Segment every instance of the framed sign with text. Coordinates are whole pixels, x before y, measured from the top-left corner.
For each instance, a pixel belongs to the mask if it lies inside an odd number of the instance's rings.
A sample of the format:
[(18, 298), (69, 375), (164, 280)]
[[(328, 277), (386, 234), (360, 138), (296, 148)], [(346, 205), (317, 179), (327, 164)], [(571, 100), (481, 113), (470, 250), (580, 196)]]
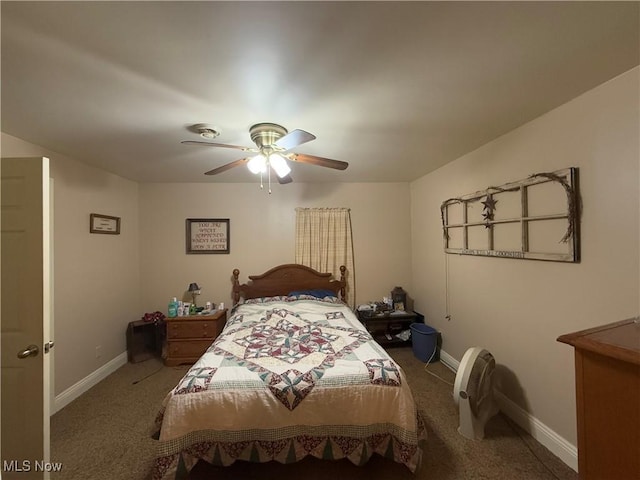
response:
[(230, 235), (230, 223), (229, 219), (186, 219), (186, 254), (230, 254), (230, 245), (229, 241)]
[(120, 217), (111, 216), (93, 213), (90, 213), (90, 233), (103, 234), (111, 234), (116, 235), (120, 234)]

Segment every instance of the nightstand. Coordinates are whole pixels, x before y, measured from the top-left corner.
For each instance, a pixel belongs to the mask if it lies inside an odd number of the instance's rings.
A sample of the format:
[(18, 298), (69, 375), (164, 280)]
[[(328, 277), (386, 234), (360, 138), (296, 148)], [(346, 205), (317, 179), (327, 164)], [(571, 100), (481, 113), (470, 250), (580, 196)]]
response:
[(196, 362), (204, 353), (223, 330), (227, 319), (227, 309), (208, 315), (194, 315), (165, 318), (167, 343), (165, 365), (174, 366), (187, 363), (191, 364)]
[(405, 341), (397, 337), (399, 333), (410, 329), (410, 324), (416, 322), (417, 314), (413, 312), (398, 311), (375, 314), (369, 311), (357, 311), (357, 317), (377, 342), (383, 347), (402, 346), (411, 346), (411, 338)]
[(134, 363), (141, 362), (160, 354), (162, 346), (160, 329), (164, 327), (163, 322), (148, 322), (141, 320), (128, 323), (126, 334), (127, 354), (129, 362)]

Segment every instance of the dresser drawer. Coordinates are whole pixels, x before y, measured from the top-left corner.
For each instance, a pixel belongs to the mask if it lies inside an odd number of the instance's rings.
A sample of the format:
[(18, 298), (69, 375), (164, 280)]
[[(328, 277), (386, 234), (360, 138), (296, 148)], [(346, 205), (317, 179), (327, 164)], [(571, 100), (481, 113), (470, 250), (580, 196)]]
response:
[(213, 342), (213, 338), (208, 340), (168, 341), (168, 356), (178, 358), (184, 357), (193, 358), (199, 358), (209, 347)]
[(203, 338), (216, 338), (218, 331), (218, 322), (215, 320), (204, 320), (200, 321), (189, 321), (171, 322), (168, 326), (167, 335), (169, 339), (184, 339), (188, 338), (192, 339)]
[(170, 366), (196, 362), (212, 344), (224, 328), (226, 321), (227, 309), (208, 315), (200, 315), (170, 318), (166, 319), (166, 338), (165, 365)]

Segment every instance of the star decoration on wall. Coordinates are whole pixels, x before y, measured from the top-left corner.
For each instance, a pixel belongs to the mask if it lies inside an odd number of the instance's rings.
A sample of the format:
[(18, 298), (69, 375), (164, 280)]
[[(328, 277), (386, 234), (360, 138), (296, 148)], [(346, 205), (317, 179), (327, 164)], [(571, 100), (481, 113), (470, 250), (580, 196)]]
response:
[(488, 194), (485, 200), (481, 202), (484, 206), (482, 216), (485, 221), (485, 228), (491, 228), (492, 224), (490, 223), (494, 218), (494, 214), (497, 202), (490, 193)]
[(495, 209), (498, 202), (497, 199), (496, 201), (490, 193), (488, 196), (487, 194), (485, 201), (481, 202), (484, 206), (484, 210), (486, 210), (492, 213)]

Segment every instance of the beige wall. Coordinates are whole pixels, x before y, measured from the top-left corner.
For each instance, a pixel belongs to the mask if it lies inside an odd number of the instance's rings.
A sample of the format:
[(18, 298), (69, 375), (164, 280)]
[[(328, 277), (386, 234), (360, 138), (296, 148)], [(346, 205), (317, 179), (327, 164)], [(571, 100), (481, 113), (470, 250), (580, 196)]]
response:
[[(426, 321), (442, 332), (444, 351), (459, 361), (467, 348), (477, 345), (485, 347), (493, 353), (499, 366), (499, 387), (510, 399), (570, 442), (576, 444), (573, 348), (555, 341), (558, 335), (635, 316), (639, 311), (639, 127), (639, 72), (636, 68), (428, 175), (411, 184), (413, 288), (417, 309), (426, 313)], [(535, 173), (571, 167), (578, 167), (583, 210), (581, 225), (582, 262), (577, 264), (452, 255), (444, 255), (439, 205), (444, 200), (523, 178)], [(450, 321), (446, 320), (446, 265), (448, 261)]]
[[(165, 312), (170, 298), (174, 296), (189, 300), (186, 290), (189, 282), (197, 282), (202, 288), (201, 304), (207, 301), (230, 303), (231, 299), (231, 281), (233, 268), (239, 268), (241, 282), (247, 281), (247, 275), (262, 273), (277, 264), (294, 262), (295, 207), (346, 207), (351, 209), (355, 256), (356, 284), (356, 301), (360, 303), (382, 298), (396, 285), (401, 285), (410, 292), (411, 267), (409, 187), (407, 183), (372, 184), (292, 184), (274, 187), (271, 196), (256, 183), (244, 184), (140, 184), (140, 249), (142, 278), (141, 299), (145, 308)], [(185, 222), (186, 218), (230, 218), (230, 254), (190, 255), (185, 254)]]
[[(1, 153), (3, 157), (46, 156), (50, 158), (50, 170), (53, 181), (53, 268), (54, 322), (53, 337), (56, 346), (53, 350), (55, 394), (59, 394), (125, 351), (125, 333), (128, 322), (140, 318), (141, 304), (139, 293), (138, 188), (135, 183), (2, 133)], [(121, 217), (121, 235), (89, 234), (89, 213), (99, 213)], [(101, 346), (101, 357), (96, 359), (96, 346)]]
[[(202, 287), (201, 301), (230, 302), (231, 271), (240, 268), (242, 281), (247, 281), (247, 275), (261, 273), (276, 264), (294, 262), (295, 207), (347, 207), (351, 209), (357, 285), (357, 301), (362, 302), (382, 298), (396, 285), (403, 285), (410, 293), (411, 269), (409, 188), (407, 183), (373, 184), (295, 184), (274, 187), (272, 196), (260, 189), (258, 184), (138, 184), (3, 133), (1, 147), (2, 157), (48, 156), (51, 160), (54, 195), (53, 229), (54, 233), (54, 382), (56, 396), (75, 385), (126, 350), (125, 333), (128, 322), (139, 319), (144, 313), (158, 310), (165, 312), (170, 297), (185, 295), (188, 283), (196, 280)], [(231, 223), (231, 253), (227, 255), (185, 255), (185, 218), (229, 218)], [(100, 213), (121, 217), (121, 235), (88, 234), (89, 213)], [(101, 358), (96, 358), (96, 346), (101, 346)]]

